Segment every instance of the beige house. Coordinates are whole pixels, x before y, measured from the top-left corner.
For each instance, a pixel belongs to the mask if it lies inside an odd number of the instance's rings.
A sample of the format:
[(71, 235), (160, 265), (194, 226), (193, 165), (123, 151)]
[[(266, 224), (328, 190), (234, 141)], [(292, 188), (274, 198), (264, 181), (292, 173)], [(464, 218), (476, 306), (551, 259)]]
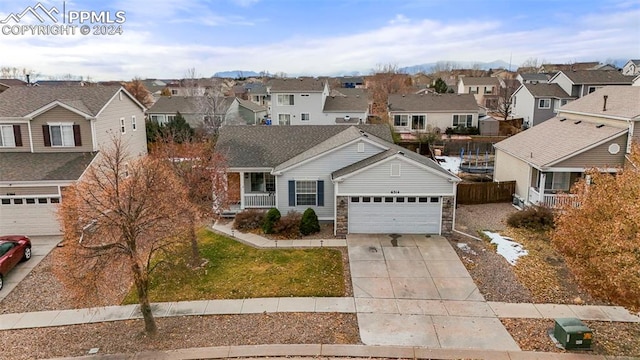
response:
[(640, 87), (622, 86), (607, 86), (559, 108), (557, 116), (527, 130), (495, 144), (496, 153), (494, 181), (516, 181), (515, 199), (522, 205), (539, 204), (554, 207), (564, 201), (571, 201), (570, 191), (572, 184), (580, 178), (584, 178), (587, 170), (596, 168), (603, 172), (616, 172), (625, 162), (626, 155), (630, 152), (632, 143), (640, 141)]
[(63, 188), (78, 180), (98, 155), (99, 150), (110, 145), (114, 136), (122, 138), (132, 156), (146, 155), (146, 137), (144, 117), (144, 107), (120, 86), (98, 86), (78, 87), (56, 86), (22, 86), (10, 88), (0, 94), (0, 233), (16, 233), (30, 235), (51, 235), (60, 233), (59, 225), (54, 212), (61, 200)]
[(388, 100), (389, 118), (396, 132), (401, 133), (409, 133), (433, 131), (437, 133), (444, 133), (447, 128), (468, 127), (478, 127), (478, 118), (479, 108), (472, 94), (450, 94), (390, 94)]
[(498, 77), (462, 77), (458, 80), (457, 93), (460, 94), (473, 94), (478, 105), (482, 106), (488, 109), (497, 109), (499, 104), (498, 105), (499, 91), (504, 85)]

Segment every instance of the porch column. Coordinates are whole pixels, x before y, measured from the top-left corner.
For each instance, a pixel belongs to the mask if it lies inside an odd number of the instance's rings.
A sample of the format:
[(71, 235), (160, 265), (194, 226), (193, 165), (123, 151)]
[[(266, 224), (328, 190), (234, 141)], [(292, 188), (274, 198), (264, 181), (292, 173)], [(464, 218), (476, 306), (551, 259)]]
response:
[(544, 198), (546, 179), (546, 173), (542, 172), (540, 172), (540, 177), (538, 186), (539, 190), (539, 201), (538, 199), (539, 204), (544, 204)]
[(240, 209), (245, 209), (245, 196), (244, 198), (245, 191), (244, 172), (241, 171), (240, 174), (240, 199), (241, 203), (240, 205)]

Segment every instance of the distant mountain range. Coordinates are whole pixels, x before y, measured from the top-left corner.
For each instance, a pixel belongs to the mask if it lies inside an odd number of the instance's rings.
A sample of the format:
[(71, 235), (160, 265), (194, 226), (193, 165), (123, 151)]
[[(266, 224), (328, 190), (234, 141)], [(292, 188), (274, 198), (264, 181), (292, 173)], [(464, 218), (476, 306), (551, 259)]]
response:
[[(469, 69), (476, 66), (483, 70), (496, 69), (501, 68), (514, 71), (521, 65), (517, 64), (510, 64), (502, 60), (496, 60), (491, 62), (456, 61), (440, 61), (404, 67), (398, 68), (400, 72), (412, 75), (420, 72), (429, 73), (438, 68), (464, 68)], [(212, 76), (216, 77), (233, 78), (262, 76), (262, 74), (254, 71), (244, 70), (233, 70), (231, 71), (217, 72)], [(612, 64), (621, 67), (628, 61), (624, 59), (608, 59)], [(340, 73), (330, 74), (333, 76), (353, 76), (359, 72), (344, 71)], [(291, 74), (288, 76), (311, 76), (311, 74)]]
[(213, 77), (226, 78), (235, 78), (233, 79), (244, 77), (253, 77), (262, 76), (258, 73), (253, 71), (233, 70), (232, 71), (228, 71), (218, 72), (213, 75)]

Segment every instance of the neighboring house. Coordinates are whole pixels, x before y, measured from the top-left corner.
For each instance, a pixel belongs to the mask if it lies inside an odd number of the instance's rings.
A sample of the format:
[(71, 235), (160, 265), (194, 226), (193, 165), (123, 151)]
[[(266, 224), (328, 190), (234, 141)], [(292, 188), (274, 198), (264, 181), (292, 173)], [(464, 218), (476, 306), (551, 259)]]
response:
[(35, 82), (34, 81), (33, 86), (77, 86), (81, 87), (93, 85), (91, 82), (89, 82), (81, 80), (39, 80)]
[(488, 109), (497, 109), (498, 105), (499, 91), (502, 86), (499, 78), (495, 77), (462, 77), (458, 80), (457, 93), (460, 94), (473, 94), (478, 105), (482, 106)]
[(633, 77), (624, 75), (617, 71), (603, 70), (576, 70), (572, 71), (560, 71), (553, 76), (548, 83), (557, 83), (566, 93), (575, 98), (579, 98), (589, 94), (602, 87), (612, 85), (631, 85), (633, 82)]
[(229, 108), (231, 104), (235, 99), (234, 97), (217, 97), (193, 96), (164, 96), (159, 98), (153, 106), (146, 112), (149, 119), (163, 125), (174, 119), (178, 111), (192, 128), (197, 128), (202, 126), (208, 118), (213, 114), (219, 124), (224, 123)]
[(525, 83), (518, 88), (511, 96), (512, 110), (513, 117), (521, 117), (526, 127), (536, 126), (542, 122), (555, 116), (559, 107), (565, 105), (574, 98), (568, 95), (558, 84), (532, 83)]
[(479, 108), (473, 95), (469, 94), (450, 94), (390, 94), (388, 100), (389, 118), (396, 132), (402, 133), (423, 132), (431, 131), (444, 133), (447, 128), (466, 127), (477, 127)]
[(494, 181), (516, 181), (515, 197), (522, 204), (543, 204), (552, 208), (565, 201), (572, 201), (572, 195), (567, 195), (575, 181), (584, 177), (588, 169), (597, 168), (601, 171), (615, 173), (625, 162), (625, 156), (630, 152), (632, 143), (639, 143), (640, 136), (640, 87), (624, 86), (608, 86), (577, 100), (571, 102), (558, 110), (557, 116), (529, 129), (495, 144), (496, 153)]
[(167, 83), (161, 80), (155, 79), (144, 79), (146, 80), (141, 80), (142, 83), (152, 96), (154, 102), (158, 100), (161, 96), (162, 95), (162, 91), (167, 87)]
[(225, 154), (228, 166), (228, 195), (236, 210), (255, 208), (278, 208), (283, 215), (291, 211), (302, 212), (309, 208), (313, 209), (320, 220), (334, 221), (334, 234), (372, 233), (451, 234), (453, 227), (456, 187), (459, 179), (430, 159), (393, 144), (389, 127), (385, 125), (346, 126), (342, 125), (311, 125), (307, 126), (230, 126), (221, 128), (215, 151)]
[(27, 85), (27, 83), (21, 80), (17, 79), (4, 79), (0, 78), (0, 93), (12, 86), (23, 86)]
[(340, 83), (342, 88), (364, 88), (364, 78), (359, 76), (355, 76), (351, 77), (341, 77), (340, 79)]
[(267, 86), (267, 91), (270, 97), (270, 113), (273, 125), (326, 125), (351, 123), (355, 121), (365, 122), (368, 115), (368, 101), (362, 89), (335, 89), (340, 93), (332, 95), (327, 81), (313, 78), (289, 78), (287, 79), (272, 79)]
[(247, 83), (243, 85), (246, 89), (247, 99), (252, 102), (258, 105), (263, 106), (268, 108), (269, 104), (269, 99), (267, 93), (267, 88), (261, 83), (256, 82), (252, 83)]
[(0, 94), (0, 234), (17, 233), (29, 235), (49, 235), (60, 234), (60, 227), (55, 212), (58, 204), (63, 201), (62, 190), (79, 179), (97, 155), (99, 150), (112, 144), (112, 137), (120, 137), (133, 157), (146, 154), (146, 137), (143, 106), (121, 87), (93, 86), (88, 87), (54, 86), (22, 86), (10, 88)]
[(636, 59), (636, 60), (632, 59), (627, 62), (623, 67), (621, 73), (624, 75), (631, 76), (635, 76), (640, 75), (640, 59)]
[(541, 73), (521, 73), (523, 74), (518, 74), (516, 78), (521, 84), (535, 84), (539, 83), (543, 84), (548, 83), (550, 76), (549, 74)]
[(223, 125), (257, 125), (264, 124), (267, 117), (267, 109), (265, 106), (261, 106), (251, 101), (242, 99), (236, 97), (231, 103), (227, 111)]
[(538, 72), (545, 73), (553, 73), (561, 71), (567, 72), (570, 71), (591, 70), (600, 65), (599, 62), (577, 62), (570, 64), (544, 64), (539, 68)]

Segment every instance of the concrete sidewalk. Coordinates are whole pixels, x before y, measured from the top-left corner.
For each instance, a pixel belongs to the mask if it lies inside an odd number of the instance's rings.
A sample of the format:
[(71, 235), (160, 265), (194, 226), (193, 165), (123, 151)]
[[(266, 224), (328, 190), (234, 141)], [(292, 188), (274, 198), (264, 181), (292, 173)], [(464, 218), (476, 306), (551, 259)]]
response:
[(630, 357), (624, 357), (593, 355), (586, 353), (547, 353), (518, 351), (468, 350), (456, 350), (434, 349), (415, 347), (350, 345), (340, 344), (288, 344), (286, 345), (263, 345), (221, 346), (201, 348), (192, 348), (162, 351), (151, 351), (132, 354), (94, 355), (75, 357), (56, 358), (55, 360), (117, 360), (167, 360), (243, 358), (247, 359), (284, 358), (291, 360), (298, 359), (316, 359), (337, 360), (347, 357), (353, 359), (390, 358), (421, 359), (439, 359), (443, 360), (464, 359), (489, 360), (574, 360), (583, 359), (594, 360), (635, 359)]
[(232, 224), (231, 222), (223, 224), (217, 222), (209, 228), (229, 236), (245, 244), (258, 248), (296, 248), (319, 247), (346, 247), (347, 245), (345, 239), (307, 239), (285, 240), (272, 240), (255, 234), (247, 233), (243, 233), (232, 229)]

